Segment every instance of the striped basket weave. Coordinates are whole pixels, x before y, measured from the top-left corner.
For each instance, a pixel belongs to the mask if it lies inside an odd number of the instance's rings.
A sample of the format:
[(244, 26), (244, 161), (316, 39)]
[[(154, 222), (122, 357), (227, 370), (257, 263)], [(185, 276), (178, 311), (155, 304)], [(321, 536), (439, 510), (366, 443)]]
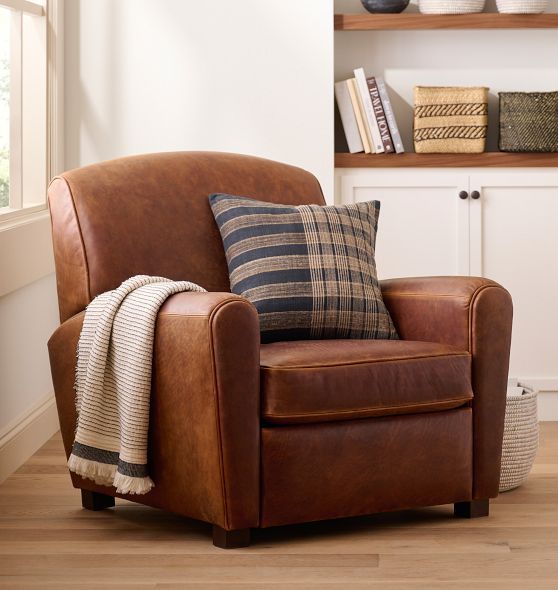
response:
[(524, 482), (530, 472), (535, 459), (538, 448), (539, 432), (537, 410), (537, 392), (524, 388), (524, 394), (513, 394), (507, 396), (500, 481), (499, 488), (500, 492), (506, 491), (516, 488)]
[(500, 102), (500, 123), (499, 150), (509, 152), (558, 152), (558, 92), (505, 92), (499, 94)]
[(536, 14), (544, 12), (548, 5), (548, 0), (496, 0), (498, 10), (500, 13), (523, 14)]
[(414, 144), (416, 153), (482, 153), (485, 148), (488, 120), (488, 87), (415, 87), (415, 96)]
[(482, 12), (485, 4), (485, 0), (419, 0), (419, 9), (422, 14), (461, 14)]

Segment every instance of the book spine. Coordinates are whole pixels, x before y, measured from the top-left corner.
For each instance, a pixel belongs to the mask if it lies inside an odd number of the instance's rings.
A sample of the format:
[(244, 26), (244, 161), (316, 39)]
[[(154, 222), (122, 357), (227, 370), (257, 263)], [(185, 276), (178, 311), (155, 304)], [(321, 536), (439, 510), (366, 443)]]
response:
[(376, 83), (380, 97), (382, 103), (395, 149), (396, 153), (402, 153), (405, 151), (394, 113), (386, 86), (382, 77), (376, 77)]
[(335, 95), (342, 123), (350, 153), (356, 153), (364, 151), (364, 147), (361, 138), (357, 123), (356, 117), (349, 92), (347, 81), (344, 81), (335, 83)]
[(389, 127), (376, 82), (374, 77), (369, 77), (367, 81), (368, 88), (374, 111), (385, 153), (394, 153), (395, 151), (394, 144), (391, 137)]
[(372, 154), (376, 153), (374, 142), (372, 138), (371, 131), (369, 126), (367, 122), (367, 118), (364, 105), (361, 96), (357, 83), (355, 79), (353, 79), (354, 85), (355, 95), (358, 107), (358, 111), (360, 112), (362, 120), (364, 132), (366, 136), (366, 139), (369, 146), (370, 152)]
[(368, 137), (362, 111), (360, 104), (358, 91), (356, 85), (355, 78), (346, 81), (354, 112), (357, 122), (357, 124), (365, 152), (367, 154), (371, 153), (371, 146)]
[(362, 103), (365, 115), (365, 120), (368, 126), (374, 147), (375, 153), (384, 153), (384, 148), (379, 129), (375, 116), (373, 107), (369, 92), (365, 74), (363, 68), (354, 69), (355, 78), (357, 86)]

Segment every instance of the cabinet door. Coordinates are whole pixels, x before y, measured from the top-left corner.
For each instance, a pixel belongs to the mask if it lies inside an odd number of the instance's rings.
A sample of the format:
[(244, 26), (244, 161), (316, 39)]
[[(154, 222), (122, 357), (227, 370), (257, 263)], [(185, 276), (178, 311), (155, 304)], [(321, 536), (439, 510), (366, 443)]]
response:
[(510, 374), (544, 388), (558, 391), (558, 174), (546, 172), (471, 175), (471, 191), (480, 191), (480, 199), (470, 201), (471, 247), (471, 272), (496, 280), (510, 291), (514, 305), (514, 319)]
[(468, 176), (463, 174), (425, 173), (414, 171), (375, 170), (370, 172), (342, 174), (339, 180), (341, 203), (352, 203), (378, 199), (381, 203), (381, 209), (376, 247), (376, 261), (380, 278), (469, 274), (469, 199), (459, 199), (459, 191), (468, 191)]

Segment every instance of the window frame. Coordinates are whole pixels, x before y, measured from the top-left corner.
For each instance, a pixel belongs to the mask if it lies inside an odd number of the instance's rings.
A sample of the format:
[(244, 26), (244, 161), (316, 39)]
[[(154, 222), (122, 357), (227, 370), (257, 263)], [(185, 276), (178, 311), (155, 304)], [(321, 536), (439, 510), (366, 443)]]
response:
[[(45, 0), (45, 7), (27, 0), (0, 0), (0, 7), (11, 9), (10, 86), (10, 191), (8, 207), (0, 209), (0, 232), (21, 225), (25, 225), (34, 220), (41, 221), (48, 213), (46, 190), (49, 180), (63, 169), (63, 34), (63, 0)], [(23, 190), (23, 179), (25, 172), (23, 168), (23, 122), (22, 61), (23, 57), (22, 30), (24, 14), (39, 18), (44, 18), (46, 28), (44, 54), (44, 64), (46, 80), (46, 92), (40, 107), (45, 109), (46, 137), (44, 171), (45, 171), (43, 200), (39, 203), (25, 206)], [(14, 56), (17, 64), (14, 69)]]
[[(44, 195), (44, 202), (39, 205), (14, 211), (6, 211), (0, 214), (0, 297), (17, 290), (37, 280), (54, 272), (54, 263), (49, 214), (45, 190)], [(45, 189), (49, 180), (64, 170), (64, 0), (46, 0), (44, 11), (46, 22), (46, 41), (47, 45), (46, 62), (46, 168)], [(7, 3), (20, 5), (21, 0), (0, 0), (1, 5), (6, 7)]]

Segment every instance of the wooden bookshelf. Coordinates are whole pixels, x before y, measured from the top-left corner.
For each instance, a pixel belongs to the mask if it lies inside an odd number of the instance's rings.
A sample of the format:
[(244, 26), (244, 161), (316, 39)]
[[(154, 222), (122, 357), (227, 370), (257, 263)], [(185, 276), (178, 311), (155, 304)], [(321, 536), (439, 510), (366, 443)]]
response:
[(335, 168), (425, 168), (462, 167), (466, 168), (477, 167), (558, 167), (558, 153), (518, 153), (486, 152), (479, 154), (418, 154), (414, 153), (394, 154), (378, 154), (374, 155), (358, 153), (359, 154), (335, 153)]
[(425, 15), (413, 13), (409, 14), (334, 14), (334, 29), (340, 31), (389, 30), (422, 30), (445, 29), (551, 29), (558, 28), (558, 14), (512, 15), (493, 13), (486, 13), (455, 15)]
[[(513, 15), (494, 13), (484, 13), (457, 15), (425, 15), (417, 13), (404, 13), (400, 14), (334, 14), (334, 27), (336, 31), (420, 30), (469, 29), (558, 29), (558, 13), (547, 13), (532, 15)], [(335, 153), (335, 168), (422, 168), (461, 167), (465, 168), (476, 167), (558, 167), (558, 153), (516, 153), (486, 152), (481, 154), (424, 154), (408, 153), (396, 155), (390, 154), (375, 155), (340, 153)]]

